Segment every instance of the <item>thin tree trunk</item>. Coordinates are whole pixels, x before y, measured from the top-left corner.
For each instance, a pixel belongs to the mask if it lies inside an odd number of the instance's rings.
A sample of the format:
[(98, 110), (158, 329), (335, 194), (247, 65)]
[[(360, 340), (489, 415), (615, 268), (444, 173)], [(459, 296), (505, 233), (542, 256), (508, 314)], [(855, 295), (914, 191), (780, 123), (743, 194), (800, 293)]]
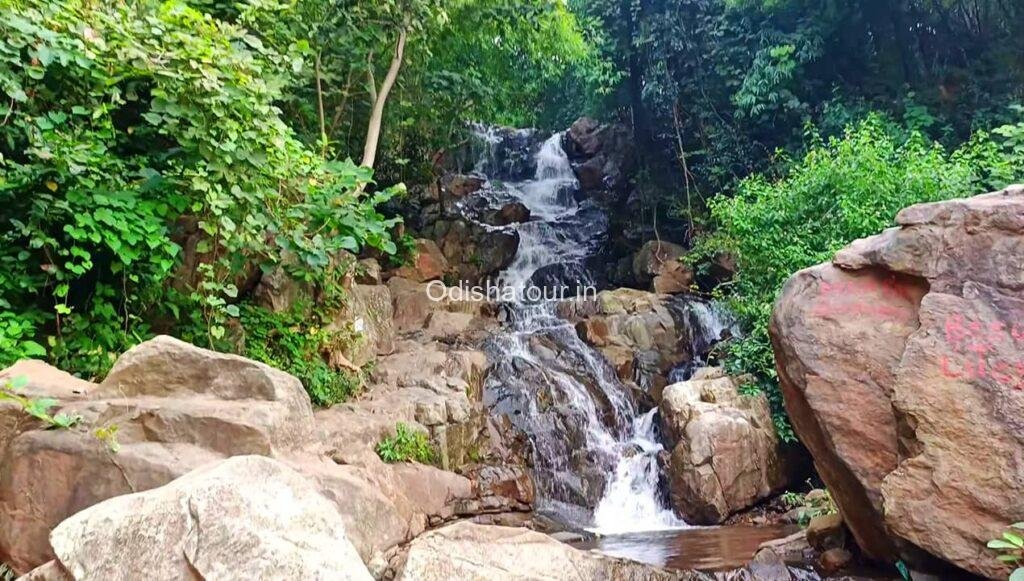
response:
[(328, 140), (327, 138), (323, 95), (321, 65), (321, 57), (318, 52), (315, 61), (316, 89), (317, 95), (318, 116), (319, 124), (321, 147), (321, 153), (322, 157), (326, 157)]
[(387, 73), (376, 95), (368, 124), (361, 166), (373, 168), (375, 161), (383, 117), (384, 108), (388, 95), (396, 81), (403, 59), (407, 35), (406, 30), (402, 28), (399, 33), (394, 55)]

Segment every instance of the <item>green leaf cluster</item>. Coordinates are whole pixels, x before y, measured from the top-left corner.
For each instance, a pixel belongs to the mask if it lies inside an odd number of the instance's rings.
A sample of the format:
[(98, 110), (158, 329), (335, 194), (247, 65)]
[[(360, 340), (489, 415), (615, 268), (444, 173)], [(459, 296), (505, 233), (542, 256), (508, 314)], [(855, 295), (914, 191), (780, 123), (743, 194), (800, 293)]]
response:
[[(994, 550), (999, 553), (996, 558), (1001, 562), (1012, 565), (1019, 565), (1024, 559), (1024, 539), (1018, 531), (1024, 531), (1024, 522), (1018, 522), (1009, 526), (1012, 530), (1004, 531), (1000, 538), (991, 540), (986, 544), (987, 548)], [(1018, 567), (1010, 574), (1009, 581), (1020, 581), (1024, 580), (1024, 567)]]
[(362, 387), (364, 380), (363, 373), (345, 369), (336, 369), (329, 364), (329, 353), (338, 352), (356, 347), (363, 338), (349, 329), (333, 329), (331, 325), (319, 319), (307, 305), (296, 304), (290, 310), (276, 313), (253, 305), (242, 305), (240, 322), (245, 333), (243, 354), (247, 357), (267, 364), (296, 376), (307, 390), (314, 405), (326, 407), (345, 401), (355, 395)]
[(102, 375), (120, 351), (157, 331), (172, 331), (183, 312), (203, 325), (210, 345), (224, 337), (226, 324), (239, 314), (240, 273), (280, 263), (283, 255), (296, 257), (291, 271), (305, 280), (323, 278), (333, 255), (370, 246), (385, 253), (396, 251), (390, 232), (396, 222), (375, 209), (402, 189), (373, 189), (371, 171), (347, 161), (329, 161), (298, 139), (278, 108), (306, 56), (299, 44), (275, 50), (245, 25), (267, 2), (242, 4), (232, 20), (218, 19), (179, 0), (99, 3), (83, 0), (0, 0), (0, 193), (0, 366), (23, 356), (48, 356), (63, 366), (87, 376)]
[(394, 435), (384, 438), (376, 445), (376, 452), (382, 460), (389, 463), (402, 462), (417, 462), (425, 464), (429, 464), (434, 462), (436, 454), (426, 434), (412, 429), (405, 424), (397, 423)]

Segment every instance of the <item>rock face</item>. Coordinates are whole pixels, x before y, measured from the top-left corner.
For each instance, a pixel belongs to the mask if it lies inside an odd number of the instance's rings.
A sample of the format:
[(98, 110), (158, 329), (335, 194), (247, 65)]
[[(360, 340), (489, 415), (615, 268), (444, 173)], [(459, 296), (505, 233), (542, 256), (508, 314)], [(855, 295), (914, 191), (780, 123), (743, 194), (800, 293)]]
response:
[(569, 580), (588, 581), (598, 579), (625, 581), (660, 580), (698, 578), (686, 574), (669, 572), (640, 563), (616, 559), (578, 550), (557, 541), (546, 535), (521, 528), (481, 525), (461, 522), (420, 536), (412, 542), (400, 579), (404, 581), (447, 581), (452, 579), (475, 580)]
[(586, 193), (597, 197), (609, 209), (623, 203), (627, 192), (628, 180), (636, 166), (636, 154), (629, 128), (618, 124), (602, 124), (590, 118), (584, 117), (574, 122), (565, 135), (563, 147), (572, 162), (582, 189)]
[(411, 263), (396, 270), (395, 275), (418, 282), (426, 282), (432, 280), (440, 279), (449, 269), (448, 262), (438, 245), (432, 240), (418, 239), (415, 241), (416, 251)]
[(89, 508), (64, 521), (51, 533), (51, 542), (60, 564), (77, 580), (146, 578), (163, 579), (271, 578), (371, 580), (369, 572), (345, 534), (345, 526), (334, 504), (319, 494), (310, 482), (283, 464), (262, 457), (241, 456), (199, 469), (163, 486), (150, 491), (113, 498)]
[(669, 242), (659, 241), (649, 241), (642, 246), (633, 259), (633, 273), (637, 284), (659, 293), (673, 294), (687, 291), (693, 280), (693, 273), (689, 266), (683, 264), (680, 259), (686, 255), (686, 250), (681, 246)]
[(710, 379), (697, 379), (670, 385), (664, 390), (660, 411), (667, 438), (673, 447), (667, 470), (672, 504), (679, 514), (691, 524), (718, 524), (731, 514), (748, 507), (782, 489), (792, 481), (795, 466), (787, 464), (772, 422), (768, 403), (764, 395), (746, 396), (738, 394), (738, 381), (721, 373), (703, 373)]
[[(44, 430), (36, 422), (25, 422), (21, 410), (0, 406), (0, 427), (0, 560), (22, 573), (55, 557), (47, 537), (53, 528), (72, 515), (110, 498), (158, 488), (194, 469), (228, 457), (254, 454), (275, 457), (303, 475), (336, 507), (350, 541), (364, 561), (382, 571), (386, 552), (423, 531), (430, 523), (477, 512), (529, 509), (529, 482), (516, 481), (523, 472), (462, 476), (432, 466), (383, 464), (372, 447), (401, 420), (429, 431), (437, 446), (441, 465), (456, 467), (488, 457), (491, 429), (469, 398), (479, 398), (485, 360), (480, 352), (423, 347), (417, 352), (382, 358), (374, 375), (375, 397), (351, 405), (361, 413), (345, 413), (346, 406), (324, 416), (315, 420), (308, 397), (296, 378), (245, 358), (203, 350), (169, 337), (158, 337), (125, 352), (101, 385), (88, 384), (39, 363), (22, 362), (3, 373), (29, 376), (26, 395), (60, 398), (60, 411), (82, 416), (81, 424), (69, 430)], [(117, 449), (93, 435), (96, 428), (117, 426)], [(388, 396), (409, 389), (402, 397)]]
[(693, 328), (684, 303), (666, 296), (630, 289), (620, 289), (599, 292), (596, 300), (564, 302), (562, 308), (563, 314), (576, 321), (576, 330), (582, 339), (602, 352), (615, 369), (619, 377), (624, 381), (637, 383), (657, 400), (672, 368), (691, 359), (694, 354), (690, 352)]
[(1005, 577), (1008, 572), (984, 545), (1008, 524), (1024, 519), (1024, 378), (1024, 329), (1024, 188), (1016, 186), (1003, 191), (967, 199), (911, 206), (896, 215), (897, 228), (855, 242), (837, 254), (832, 263), (801, 271), (788, 281), (773, 313), (771, 332), (783, 393), (794, 428), (811, 453), (854, 538), (869, 556), (890, 562), (899, 554), (912, 563), (920, 548), (966, 570), (989, 577)]

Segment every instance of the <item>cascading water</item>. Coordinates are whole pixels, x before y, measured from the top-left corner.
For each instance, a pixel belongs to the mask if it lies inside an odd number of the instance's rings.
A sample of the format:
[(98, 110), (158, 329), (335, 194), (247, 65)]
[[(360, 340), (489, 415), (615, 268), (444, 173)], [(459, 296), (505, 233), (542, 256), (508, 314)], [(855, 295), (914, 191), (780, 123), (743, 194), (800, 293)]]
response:
[[(505, 305), (508, 316), (505, 328), (487, 343), (494, 362), (484, 395), (493, 411), (505, 415), (531, 438), (538, 509), (566, 522), (606, 534), (687, 527), (665, 504), (660, 489), (658, 456), (663, 450), (657, 432), (656, 409), (642, 413), (631, 394), (602, 355), (582, 341), (571, 324), (557, 314), (558, 297), (530, 292), (540, 286), (568, 289), (568, 299), (592, 282), (584, 262), (600, 250), (607, 236), (608, 222), (605, 213), (590, 201), (577, 202), (574, 195), (578, 185), (562, 144), (562, 134), (553, 135), (534, 150), (523, 145), (532, 133), (511, 132), (515, 147), (508, 146), (493, 130), (477, 129), (485, 148), (475, 168), (490, 179), (473, 203), (496, 205), (518, 200), (530, 210), (531, 220), (505, 227), (516, 230), (520, 245), (512, 262), (499, 276), (500, 284), (514, 289), (516, 300)], [(700, 317), (712, 313), (700, 302), (693, 338), (696, 344), (720, 333), (718, 317)], [(524, 179), (524, 166), (534, 171)]]

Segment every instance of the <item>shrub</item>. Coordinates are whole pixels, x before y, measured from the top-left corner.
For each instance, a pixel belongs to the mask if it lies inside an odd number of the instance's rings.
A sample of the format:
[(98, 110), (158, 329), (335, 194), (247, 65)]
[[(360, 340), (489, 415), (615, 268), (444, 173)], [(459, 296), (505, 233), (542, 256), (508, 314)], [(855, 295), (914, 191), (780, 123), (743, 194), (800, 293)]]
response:
[[(201, 337), (209, 346), (224, 336), (227, 322), (238, 315), (236, 278), (245, 266), (276, 264), (284, 252), (296, 258), (294, 275), (307, 279), (319, 277), (335, 252), (370, 246), (391, 254), (397, 249), (388, 232), (396, 221), (387, 220), (374, 209), (400, 190), (368, 191), (372, 171), (349, 162), (329, 162), (297, 139), (275, 105), (303, 65), (304, 46), (292, 46), (287, 53), (270, 49), (245, 27), (203, 14), (182, 1), (94, 2), (83, 0), (0, 0), (0, 223), (0, 310), (18, 314), (0, 316), (0, 368), (18, 357), (47, 355), (62, 367), (85, 376), (103, 376), (119, 351), (153, 334), (148, 322), (177, 319), (180, 312), (193, 314), (206, 331)], [(198, 226), (200, 238), (194, 252), (202, 258), (195, 283), (177, 294), (169, 292), (183, 251), (175, 240), (183, 220)], [(244, 10), (263, 10), (263, 1), (239, 5)]]
[(376, 445), (376, 452), (382, 460), (389, 463), (414, 461), (426, 464), (434, 462), (435, 452), (426, 434), (414, 431), (402, 423), (397, 423), (395, 435), (383, 439)]
[(825, 489), (816, 489), (807, 493), (787, 492), (782, 495), (782, 500), (789, 509), (798, 509), (797, 523), (802, 527), (806, 527), (812, 519), (821, 516), (838, 513), (838, 509), (833, 500), (830, 493)]
[(352, 346), (363, 338), (347, 330), (329, 330), (324, 322), (307, 307), (298, 302), (291, 310), (277, 313), (252, 305), (242, 305), (240, 316), (245, 335), (245, 356), (283, 370), (299, 378), (316, 406), (327, 407), (345, 401), (359, 391), (363, 383), (362, 373), (344, 369), (333, 369), (325, 358), (326, 353)]
[(718, 230), (698, 242), (696, 256), (706, 256), (723, 250), (732, 254), (737, 261), (737, 277), (721, 291), (745, 327), (745, 336), (728, 344), (725, 364), (732, 373), (751, 373), (757, 383), (745, 387), (747, 391), (764, 391), (771, 403), (777, 431), (786, 442), (795, 439), (782, 405), (768, 329), (772, 307), (785, 281), (798, 270), (830, 260), (836, 251), (856, 239), (874, 234), (891, 225), (897, 212), (908, 205), (976, 194), (1009, 177), (1010, 172), (1000, 147), (981, 134), (952, 155), (917, 133), (898, 131), (880, 116), (870, 116), (864, 121), (848, 128), (844, 135), (824, 141), (812, 134), (808, 150), (802, 158), (791, 161), (782, 179), (774, 180), (755, 175), (740, 182), (733, 197), (719, 196), (710, 201), (711, 214)]

